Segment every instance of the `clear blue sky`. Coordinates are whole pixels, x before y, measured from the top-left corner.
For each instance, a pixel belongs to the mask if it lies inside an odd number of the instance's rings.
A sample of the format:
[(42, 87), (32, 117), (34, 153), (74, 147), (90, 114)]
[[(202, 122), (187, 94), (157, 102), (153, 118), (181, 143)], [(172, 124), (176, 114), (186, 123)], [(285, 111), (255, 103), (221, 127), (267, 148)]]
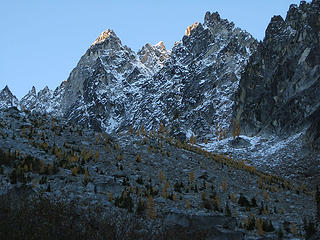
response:
[(12, 0), (3, 0), (0, 5), (0, 90), (7, 85), (19, 99), (34, 85), (38, 91), (46, 85), (51, 89), (55, 89), (61, 82), (67, 79), (69, 74), (83, 54), (100, 33), (108, 28), (113, 29), (125, 45), (136, 51), (148, 42), (154, 44), (162, 40), (169, 49), (173, 46), (174, 41), (181, 39), (187, 26), (197, 21), (202, 23), (206, 11), (214, 12), (218, 11), (222, 18), (226, 18), (234, 22), (236, 26), (246, 30), (259, 40), (263, 39), (265, 30), (272, 16), (277, 15), (285, 16), (290, 4), (294, 3), (298, 4), (300, 0), (230, 0), (226, 1), (216, 0), (182, 0), (172, 1), (165, 0), (159, 1), (131, 0)]

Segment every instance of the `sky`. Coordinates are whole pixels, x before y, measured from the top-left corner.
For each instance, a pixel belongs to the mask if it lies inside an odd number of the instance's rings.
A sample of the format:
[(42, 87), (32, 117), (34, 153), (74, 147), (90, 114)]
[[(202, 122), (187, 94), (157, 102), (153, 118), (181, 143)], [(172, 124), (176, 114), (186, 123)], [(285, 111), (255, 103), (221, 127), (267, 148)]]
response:
[(299, 4), (300, 0), (230, 0), (226, 1), (216, 0), (170, 0), (154, 1), (138, 0), (27, 0), (3, 0), (0, 4), (0, 89), (8, 85), (11, 90), (20, 100), (34, 85), (38, 91), (47, 86), (54, 90), (62, 81), (67, 80), (70, 73), (82, 56), (100, 33), (107, 29), (113, 29), (124, 45), (136, 51), (147, 43), (155, 44), (162, 40), (168, 49), (172, 48), (175, 41), (181, 40), (187, 27), (195, 22), (202, 22), (206, 11), (219, 12), (220, 16), (234, 22), (236, 26), (246, 30), (259, 40), (263, 40), (265, 30), (272, 16), (277, 15), (285, 17), (290, 4)]

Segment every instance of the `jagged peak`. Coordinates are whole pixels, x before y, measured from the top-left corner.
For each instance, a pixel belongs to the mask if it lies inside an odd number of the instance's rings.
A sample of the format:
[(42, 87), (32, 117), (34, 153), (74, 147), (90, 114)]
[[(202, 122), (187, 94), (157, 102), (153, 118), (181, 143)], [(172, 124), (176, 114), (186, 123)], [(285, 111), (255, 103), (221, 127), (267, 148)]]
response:
[(272, 17), (270, 22), (265, 32), (265, 37), (266, 39), (273, 38), (273, 37), (278, 35), (282, 28), (284, 27), (285, 23), (284, 19), (279, 15), (277, 15)]
[(155, 51), (159, 51), (161, 53), (166, 53), (168, 52), (163, 42), (164, 41), (161, 41), (154, 45), (149, 44), (151, 43), (147, 43), (137, 52), (138, 54), (139, 55), (147, 53), (145, 52)]
[(190, 36), (192, 30), (196, 28), (199, 24), (199, 22), (196, 22), (190, 26), (188, 26), (185, 32), (186, 37), (187, 36)]
[(7, 84), (3, 89), (2, 88), (1, 94), (4, 95), (14, 96), (8, 86)]
[(2, 92), (11, 92), (7, 84), (3, 89)]
[(149, 44), (151, 43), (147, 43), (137, 52), (140, 52), (146, 48), (149, 49), (157, 49), (161, 51), (166, 51), (166, 48), (163, 42), (164, 41), (159, 41), (157, 44), (153, 45)]
[(209, 11), (207, 12), (206, 12), (204, 20), (204, 24), (208, 26), (212, 24), (213, 23), (221, 22), (220, 21), (221, 19), (219, 14), (218, 12), (210, 13)]
[(163, 41), (159, 41), (158, 43), (153, 46), (161, 50), (164, 50), (165, 52), (166, 48), (164, 44)]
[(46, 85), (42, 91), (50, 91), (49, 87)]
[(283, 20), (282, 16), (278, 15), (276, 15), (272, 17), (271, 20), (270, 24), (274, 24), (283, 23), (284, 22), (284, 18)]
[(139, 51), (138, 49), (138, 54), (145, 50), (146, 49), (152, 49), (153, 48), (151, 44), (150, 43), (146, 43)]
[(43, 89), (38, 92), (38, 96), (49, 93), (51, 93), (51, 91), (47, 85), (43, 88)]
[(15, 104), (17, 104), (18, 100), (14, 94), (13, 96), (13, 94), (7, 85), (0, 91), (0, 96), (2, 99), (0, 100), (8, 100), (12, 101), (11, 100), (15, 101)]
[(295, 9), (299, 7), (298, 6), (297, 4), (291, 4), (289, 8), (289, 12), (291, 9)]
[(114, 31), (110, 29), (106, 29), (108, 30), (103, 31), (92, 44), (91, 46), (98, 44), (103, 42), (111, 36), (117, 39), (118, 39), (118, 38)]
[(206, 13), (204, 19), (204, 26), (207, 27), (211, 28), (220, 27), (222, 26), (230, 30), (232, 30), (235, 26), (235, 25), (232, 21), (230, 22), (226, 19), (222, 19), (219, 14), (220, 13), (216, 12), (210, 13), (209, 11), (207, 12)]
[(296, 18), (296, 14), (298, 13), (302, 14), (302, 13), (307, 11), (309, 7), (313, 7), (318, 8), (320, 7), (320, 0), (314, 0), (309, 2), (305, 1), (301, 1), (299, 6), (296, 4), (291, 4), (288, 11), (286, 19), (287, 22), (288, 18), (290, 20), (300, 20)]
[(30, 93), (35, 95), (36, 94), (36, 90), (35, 86), (32, 86), (31, 91), (30, 89)]

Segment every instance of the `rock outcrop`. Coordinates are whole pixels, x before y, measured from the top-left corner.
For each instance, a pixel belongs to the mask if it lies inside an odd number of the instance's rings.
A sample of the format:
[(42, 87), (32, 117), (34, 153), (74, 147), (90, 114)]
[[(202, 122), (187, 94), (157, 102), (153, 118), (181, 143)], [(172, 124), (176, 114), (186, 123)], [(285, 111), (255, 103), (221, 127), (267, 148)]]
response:
[(247, 134), (255, 134), (259, 132), (271, 132), (279, 134), (298, 132), (312, 124), (307, 134), (309, 145), (315, 148), (319, 141), (318, 127), (320, 103), (320, 1), (315, 0), (310, 3), (301, 2), (300, 6), (295, 5), (291, 5), (285, 20), (280, 16), (273, 17), (266, 31), (265, 39), (259, 45), (257, 50), (250, 59), (241, 78), (239, 90), (236, 97), (235, 118), (239, 119), (242, 127), (242, 131)]

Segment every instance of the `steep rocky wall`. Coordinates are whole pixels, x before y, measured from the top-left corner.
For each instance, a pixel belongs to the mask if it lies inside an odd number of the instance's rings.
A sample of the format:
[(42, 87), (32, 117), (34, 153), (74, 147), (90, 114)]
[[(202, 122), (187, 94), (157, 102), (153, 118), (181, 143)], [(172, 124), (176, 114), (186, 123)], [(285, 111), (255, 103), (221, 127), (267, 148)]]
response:
[[(236, 96), (236, 100), (234, 117), (240, 120), (243, 133), (249, 134), (255, 134), (261, 131), (266, 132), (270, 131), (274, 133), (288, 133), (301, 130), (302, 128), (311, 124), (316, 129), (318, 118), (313, 117), (320, 108), (320, 0), (315, 0), (310, 3), (302, 1), (299, 6), (295, 5), (291, 5), (285, 20), (280, 16), (273, 17), (267, 29), (264, 40), (259, 44), (258, 49), (251, 58), (242, 75), (238, 92)], [(315, 142), (318, 135), (313, 134), (309, 134), (309, 141)]]

